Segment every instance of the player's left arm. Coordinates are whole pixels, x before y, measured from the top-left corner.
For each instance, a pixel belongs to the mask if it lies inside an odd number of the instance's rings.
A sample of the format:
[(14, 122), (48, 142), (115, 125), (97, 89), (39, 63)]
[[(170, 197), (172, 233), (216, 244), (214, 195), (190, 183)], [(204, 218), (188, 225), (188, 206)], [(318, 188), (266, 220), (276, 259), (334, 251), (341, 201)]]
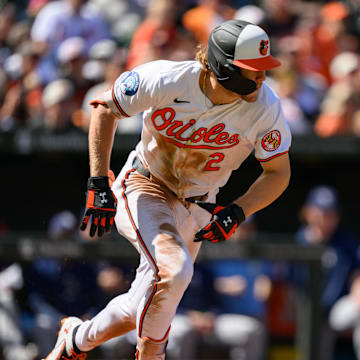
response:
[(288, 153), (286, 153), (267, 161), (261, 163), (263, 171), (256, 181), (251, 185), (246, 193), (234, 201), (234, 203), (242, 208), (246, 218), (247, 217), (256, 212), (266, 207), (278, 198), (285, 190), (289, 184), (291, 172), (289, 156)]
[(288, 154), (285, 153), (266, 162), (262, 162), (263, 171), (256, 181), (251, 185), (246, 193), (234, 201), (231, 205), (224, 207), (210, 203), (196, 201), (197, 204), (212, 214), (212, 217), (209, 223), (195, 234), (195, 242), (206, 240), (213, 242), (218, 242), (227, 240), (234, 232), (239, 225), (250, 215), (264, 208), (278, 198), (288, 186), (290, 178), (290, 163)]
[(279, 100), (275, 99), (272, 105), (268, 107), (268, 111), (264, 114), (262, 120), (258, 122), (260, 127), (258, 130), (256, 140), (254, 144), (255, 152), (255, 156), (261, 163), (263, 170), (261, 174), (254, 182), (245, 193), (228, 206), (224, 207), (214, 204), (203, 202), (197, 202), (197, 204), (212, 214), (212, 216), (209, 223), (195, 234), (195, 241), (200, 241), (207, 240), (213, 242), (217, 242), (227, 240), (235, 231), (238, 226), (248, 217), (252, 214), (264, 208), (278, 198), (288, 186), (291, 172), (288, 151), (291, 144), (291, 136), (290, 131), (283, 114)]

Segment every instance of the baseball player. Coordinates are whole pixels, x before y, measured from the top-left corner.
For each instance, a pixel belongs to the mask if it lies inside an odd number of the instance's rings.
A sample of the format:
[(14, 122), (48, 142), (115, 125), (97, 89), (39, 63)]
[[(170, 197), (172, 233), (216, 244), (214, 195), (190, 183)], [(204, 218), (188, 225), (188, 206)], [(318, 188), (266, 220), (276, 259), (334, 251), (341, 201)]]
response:
[[(278, 98), (265, 82), (265, 71), (281, 64), (270, 53), (270, 42), (266, 33), (258, 26), (240, 20), (231, 20), (218, 25), (211, 33), (207, 50), (200, 48), (195, 61), (172, 62), (159, 60), (141, 65), (119, 77), (111, 88), (92, 102), (93, 108), (89, 134), (90, 174), (86, 209), (81, 229), (90, 228), (90, 235), (101, 235), (110, 228), (115, 220), (118, 231), (131, 242), (140, 254), (140, 263), (134, 280), (129, 291), (115, 298), (98, 314), (86, 322), (72, 316), (63, 320), (56, 345), (46, 359), (86, 359), (86, 352), (112, 338), (136, 329), (138, 338), (136, 356), (137, 360), (163, 360), (170, 326), (180, 300), (192, 277), (194, 262), (203, 239), (213, 242), (226, 241), (244, 219), (274, 201), (286, 188), (290, 179), (289, 150), (291, 138)], [(141, 140), (131, 153), (111, 188), (107, 177), (114, 134), (118, 120), (143, 112), (143, 126)], [(229, 178), (232, 171), (238, 168), (253, 150), (263, 169), (262, 173), (246, 192), (229, 206), (223, 207), (216, 204), (216, 194)]]

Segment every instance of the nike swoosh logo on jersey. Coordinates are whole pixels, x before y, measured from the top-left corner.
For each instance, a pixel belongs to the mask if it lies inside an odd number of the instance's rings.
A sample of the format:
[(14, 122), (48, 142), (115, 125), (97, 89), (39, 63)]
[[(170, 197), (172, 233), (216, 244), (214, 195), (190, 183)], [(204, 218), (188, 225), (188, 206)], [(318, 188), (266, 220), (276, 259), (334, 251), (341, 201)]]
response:
[(174, 101), (176, 103), (190, 103), (190, 101), (182, 100), (177, 99), (179, 98), (175, 98)]

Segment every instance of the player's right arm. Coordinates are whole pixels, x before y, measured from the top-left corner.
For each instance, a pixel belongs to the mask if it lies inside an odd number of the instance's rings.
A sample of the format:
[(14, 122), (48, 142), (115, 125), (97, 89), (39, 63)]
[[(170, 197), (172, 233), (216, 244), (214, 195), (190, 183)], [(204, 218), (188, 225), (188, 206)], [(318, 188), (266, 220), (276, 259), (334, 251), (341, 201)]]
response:
[(113, 224), (116, 211), (117, 200), (110, 188), (108, 174), (109, 170), (110, 158), (117, 122), (117, 118), (105, 103), (98, 102), (94, 102), (91, 117), (89, 131), (89, 147), (90, 169), (90, 178), (88, 179), (87, 190), (86, 210), (81, 225), (81, 230), (85, 230), (90, 219), (91, 219), (90, 236), (94, 236), (97, 233), (101, 237), (105, 231), (108, 232)]
[(91, 222), (90, 232), (90, 236), (94, 236), (96, 232), (100, 237), (105, 231), (109, 231), (114, 221), (117, 201), (110, 188), (108, 174), (110, 166), (110, 158), (118, 119), (128, 117), (139, 113), (152, 106), (153, 103), (158, 101), (157, 96), (153, 95), (155, 91), (159, 86), (158, 78), (149, 76), (148, 65), (139, 66), (135, 71), (123, 73), (115, 82), (111, 89), (106, 90), (90, 103), (93, 107), (91, 117), (89, 131), (89, 143), (90, 177), (88, 180), (86, 211), (81, 226), (81, 230), (85, 230), (89, 221)]
[(108, 176), (108, 173), (110, 165), (110, 158), (118, 119), (109, 107), (104, 104), (94, 104), (93, 106), (89, 130), (89, 150), (90, 172), (90, 176), (94, 177), (99, 176)]

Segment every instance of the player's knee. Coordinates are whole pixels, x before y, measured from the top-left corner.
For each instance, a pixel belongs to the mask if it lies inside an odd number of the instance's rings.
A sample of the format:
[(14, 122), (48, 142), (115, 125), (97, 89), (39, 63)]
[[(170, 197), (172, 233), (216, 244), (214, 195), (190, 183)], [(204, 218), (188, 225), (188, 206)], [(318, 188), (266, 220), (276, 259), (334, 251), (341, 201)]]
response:
[(165, 356), (166, 342), (160, 342), (162, 343), (152, 341), (152, 340), (146, 337), (142, 337), (144, 338), (138, 338), (136, 354), (136, 359), (139, 360), (165, 360)]
[(173, 290), (178, 289), (184, 290), (190, 282), (193, 275), (193, 264), (192, 259), (184, 243), (175, 236), (161, 234), (154, 240), (159, 250), (157, 253), (157, 257), (159, 272), (158, 274), (164, 287), (172, 288)]

